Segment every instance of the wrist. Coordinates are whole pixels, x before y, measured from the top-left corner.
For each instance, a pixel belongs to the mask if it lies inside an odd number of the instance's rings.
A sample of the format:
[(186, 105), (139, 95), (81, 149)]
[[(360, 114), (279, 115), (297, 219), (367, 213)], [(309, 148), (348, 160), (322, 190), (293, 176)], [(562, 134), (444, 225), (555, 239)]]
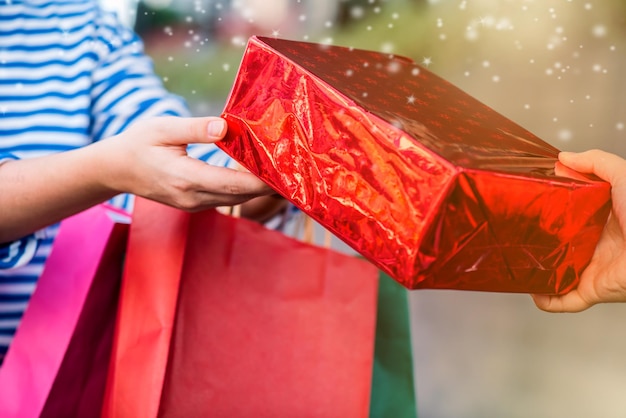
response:
[(131, 166), (124, 164), (124, 153), (119, 149), (117, 137), (111, 137), (100, 141), (81, 149), (84, 155), (82, 157), (87, 169), (85, 171), (92, 177), (88, 179), (94, 189), (112, 197), (121, 193), (132, 193), (128, 185), (132, 183), (130, 172)]

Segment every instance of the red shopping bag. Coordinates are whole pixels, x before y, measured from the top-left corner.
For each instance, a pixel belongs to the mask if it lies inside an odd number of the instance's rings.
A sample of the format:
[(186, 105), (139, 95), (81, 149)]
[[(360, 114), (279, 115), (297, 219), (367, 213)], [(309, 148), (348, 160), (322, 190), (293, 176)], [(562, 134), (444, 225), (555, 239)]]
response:
[(110, 372), (103, 416), (108, 417), (292, 417), (368, 417), (373, 360), (378, 270), (366, 261), (301, 242), (252, 222), (209, 211), (191, 215), (143, 200), (138, 199), (133, 220), (116, 334), (115, 351)]
[(97, 417), (101, 409), (111, 349), (129, 217), (101, 204), (62, 222), (51, 253), (0, 370), (0, 417)]

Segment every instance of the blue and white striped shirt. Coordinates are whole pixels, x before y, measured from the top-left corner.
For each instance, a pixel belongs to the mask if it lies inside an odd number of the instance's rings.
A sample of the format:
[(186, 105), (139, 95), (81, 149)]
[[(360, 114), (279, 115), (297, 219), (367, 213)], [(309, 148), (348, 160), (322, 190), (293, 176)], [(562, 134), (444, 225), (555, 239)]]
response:
[[(75, 149), (119, 133), (137, 119), (160, 115), (189, 115), (184, 102), (164, 89), (160, 79), (154, 74), (151, 61), (143, 54), (143, 44), (132, 31), (118, 22), (113, 14), (102, 11), (94, 0), (0, 0), (0, 164), (6, 159), (25, 159)], [(0, 361), (4, 355), (41, 273), (59, 226), (54, 225), (13, 243), (0, 244)], [(214, 146), (199, 146), (190, 149), (190, 154), (216, 165), (230, 165), (232, 160)], [(131, 210), (132, 198), (126, 194), (113, 199), (113, 205)]]

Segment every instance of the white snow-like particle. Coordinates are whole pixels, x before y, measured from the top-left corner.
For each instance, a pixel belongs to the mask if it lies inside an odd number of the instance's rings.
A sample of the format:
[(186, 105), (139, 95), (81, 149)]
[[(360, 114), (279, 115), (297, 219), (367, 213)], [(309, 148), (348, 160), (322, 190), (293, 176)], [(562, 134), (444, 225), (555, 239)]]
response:
[(624, 130), (625, 126), (626, 125), (622, 122), (618, 122), (616, 125), (616, 129), (620, 131)]
[(359, 6), (355, 6), (350, 9), (350, 14), (351, 18), (356, 19), (360, 19), (364, 17), (365, 13), (364, 8)]
[(479, 32), (474, 28), (470, 27), (468, 27), (464, 35), (465, 39), (469, 41), (475, 41), (477, 40), (479, 36)]
[(397, 61), (391, 61), (387, 66), (386, 68), (387, 70), (390, 74), (395, 74), (399, 72), (401, 68), (401, 66), (399, 62)]
[(246, 42), (246, 40), (244, 36), (235, 36), (231, 38), (231, 44), (235, 46), (244, 46)]
[(426, 66), (430, 66), (432, 64), (432, 60), (431, 57), (424, 57), (422, 61), (422, 64)]
[(494, 83), (498, 83), (500, 80), (500, 76), (496, 75), (495, 74), (492, 78), (492, 80)]
[(393, 52), (395, 48), (394, 44), (391, 42), (385, 42), (385, 43), (381, 45), (381, 48), (382, 52), (389, 54)]
[(606, 36), (607, 34), (607, 30), (606, 26), (601, 24), (598, 24), (593, 26), (592, 31), (593, 36), (597, 38), (602, 38)]
[(567, 142), (571, 141), (573, 137), (573, 133), (571, 130), (567, 129), (563, 129), (559, 130), (557, 136), (560, 141)]
[(413, 76), (417, 76), (421, 73), (420, 72), (419, 68), (413, 68), (411, 72), (411, 73)]
[(230, 65), (229, 63), (225, 63), (222, 65), (222, 69), (226, 72), (230, 70)]
[(500, 18), (496, 24), (495, 25), (495, 29), (500, 31), (507, 30), (511, 30), (515, 29), (511, 21), (507, 18)]
[(529, 108), (530, 110), (530, 105), (528, 104), (524, 104), (524, 109), (528, 110)]
[(392, 125), (393, 126), (399, 129), (402, 129), (403, 127), (402, 121), (395, 119), (391, 121), (390, 121)]
[(407, 97), (407, 104), (414, 104), (416, 100), (415, 96), (413, 95)]

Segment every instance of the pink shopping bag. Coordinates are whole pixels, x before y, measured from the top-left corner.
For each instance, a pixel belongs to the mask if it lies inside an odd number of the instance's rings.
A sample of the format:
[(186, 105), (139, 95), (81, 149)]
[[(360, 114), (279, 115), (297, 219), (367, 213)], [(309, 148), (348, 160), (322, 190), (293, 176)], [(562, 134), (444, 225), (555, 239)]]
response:
[(129, 220), (128, 216), (104, 205), (99, 205), (63, 221), (47, 263), (0, 370), (0, 417), (98, 417), (101, 406), (112, 344), (112, 340)]

